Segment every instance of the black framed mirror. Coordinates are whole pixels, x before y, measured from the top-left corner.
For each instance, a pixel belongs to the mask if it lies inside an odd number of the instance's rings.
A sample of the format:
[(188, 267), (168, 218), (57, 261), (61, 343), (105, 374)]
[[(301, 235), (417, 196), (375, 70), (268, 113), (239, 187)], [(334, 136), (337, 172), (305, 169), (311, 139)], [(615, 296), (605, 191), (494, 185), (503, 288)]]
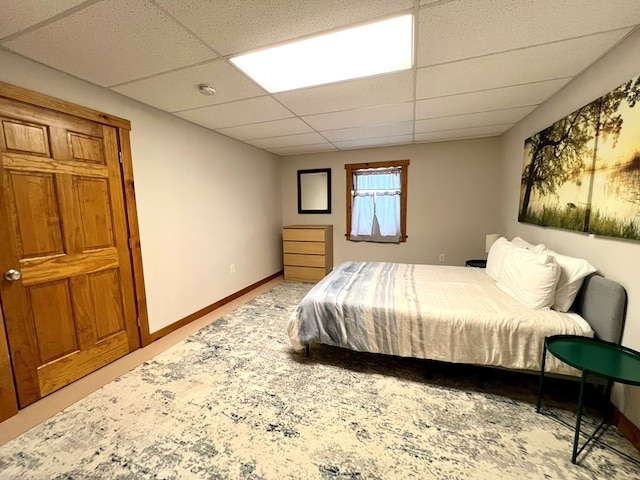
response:
[(331, 213), (331, 168), (324, 168), (320, 169), (297, 170), (298, 200), (298, 214), (326, 214)]

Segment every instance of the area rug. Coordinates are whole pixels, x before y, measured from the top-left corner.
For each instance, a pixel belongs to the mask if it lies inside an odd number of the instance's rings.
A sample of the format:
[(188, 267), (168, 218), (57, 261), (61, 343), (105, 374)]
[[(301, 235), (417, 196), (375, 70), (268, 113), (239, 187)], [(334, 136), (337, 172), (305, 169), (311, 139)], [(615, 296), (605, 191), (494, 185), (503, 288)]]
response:
[[(596, 443), (582, 454), (576, 466), (570, 462), (573, 431), (557, 419), (571, 421), (576, 398), (559, 382), (549, 384), (545, 403), (553, 414), (535, 413), (537, 376), (477, 367), (435, 364), (431, 372), (424, 361), (358, 353), (313, 344), (310, 358), (292, 351), (285, 329), (288, 318), (310, 285), (284, 282), (0, 448), (0, 479), (488, 479), (639, 479), (638, 466), (611, 449)], [(633, 457), (639, 453), (612, 427), (601, 437), (606, 443)], [(595, 421), (588, 417), (586, 429)]]

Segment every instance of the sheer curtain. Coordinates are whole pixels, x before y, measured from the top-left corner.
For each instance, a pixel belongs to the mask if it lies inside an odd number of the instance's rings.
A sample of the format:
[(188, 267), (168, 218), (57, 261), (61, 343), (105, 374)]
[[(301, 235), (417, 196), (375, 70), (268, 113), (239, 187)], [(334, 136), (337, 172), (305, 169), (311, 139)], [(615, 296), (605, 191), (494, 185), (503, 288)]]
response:
[(401, 176), (400, 169), (392, 169), (368, 170), (359, 170), (355, 172), (353, 182), (354, 188), (352, 210), (351, 240), (393, 243), (399, 243), (401, 235), (400, 228), (400, 210)]

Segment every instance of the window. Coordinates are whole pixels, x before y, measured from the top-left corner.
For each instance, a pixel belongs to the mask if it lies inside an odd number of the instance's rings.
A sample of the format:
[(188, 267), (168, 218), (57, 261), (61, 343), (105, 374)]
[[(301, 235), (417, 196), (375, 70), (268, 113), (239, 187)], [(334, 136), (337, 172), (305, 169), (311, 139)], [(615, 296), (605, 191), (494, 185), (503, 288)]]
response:
[(409, 160), (399, 160), (397, 161), (375, 162), (345, 165), (346, 172), (347, 198), (347, 227), (346, 240), (391, 243), (406, 242), (406, 230), (407, 181)]

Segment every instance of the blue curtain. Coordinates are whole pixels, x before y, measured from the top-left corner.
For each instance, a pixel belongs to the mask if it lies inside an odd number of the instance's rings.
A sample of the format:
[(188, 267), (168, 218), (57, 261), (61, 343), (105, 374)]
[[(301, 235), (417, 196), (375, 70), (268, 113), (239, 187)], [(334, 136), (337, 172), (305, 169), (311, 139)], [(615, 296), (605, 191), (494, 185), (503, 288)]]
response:
[(400, 210), (401, 176), (399, 169), (383, 169), (381, 170), (362, 170), (354, 172), (354, 194), (352, 208), (352, 224), (350, 236), (351, 240), (393, 243), (399, 243), (401, 234), (400, 229)]

